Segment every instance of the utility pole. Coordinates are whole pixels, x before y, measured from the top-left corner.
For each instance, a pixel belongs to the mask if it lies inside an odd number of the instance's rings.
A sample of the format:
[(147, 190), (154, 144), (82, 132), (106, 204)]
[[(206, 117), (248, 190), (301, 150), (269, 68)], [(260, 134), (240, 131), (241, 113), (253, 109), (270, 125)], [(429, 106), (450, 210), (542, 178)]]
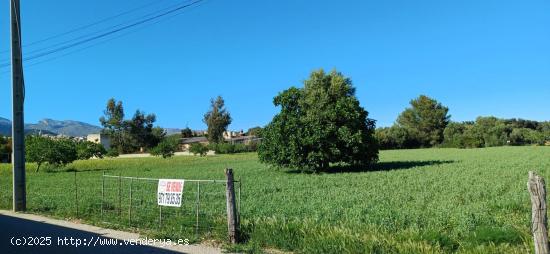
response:
[(25, 163), (24, 125), (24, 80), (23, 73), (21, 31), (20, 4), (20, 0), (10, 0), (11, 12), (11, 42), (12, 64), (12, 101), (13, 105), (12, 126), (12, 137), (13, 153), (12, 157), (13, 175), (13, 211), (26, 211), (26, 196)]

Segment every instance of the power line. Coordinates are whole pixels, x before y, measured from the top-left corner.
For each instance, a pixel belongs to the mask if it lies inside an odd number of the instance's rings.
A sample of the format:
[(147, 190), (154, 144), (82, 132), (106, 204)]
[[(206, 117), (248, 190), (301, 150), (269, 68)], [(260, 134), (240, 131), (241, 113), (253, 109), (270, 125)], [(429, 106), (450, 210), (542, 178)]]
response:
[[(108, 42), (125, 36), (132, 33), (142, 30), (148, 27), (159, 23), (172, 18), (180, 15), (184, 13), (185, 12), (179, 12), (165, 18), (152, 23), (146, 24), (138, 28), (119, 35), (114, 37), (109, 38), (105, 40), (94, 43), (85, 47), (74, 50), (67, 53), (50, 58), (40, 61), (25, 65), (25, 68), (31, 68), (37, 65), (38, 65), (56, 60), (85, 50), (94, 47)], [(10, 72), (10, 70), (6, 70), (2, 72), (0, 72), (0, 74), (5, 74)], [(1, 69), (3, 67), (1, 66), (0, 66)]]
[[(23, 45), (24, 48), (29, 47), (33, 45), (40, 44), (44, 42), (52, 40), (70, 34), (80, 31), (93, 26), (98, 25), (117, 18), (134, 12), (159, 3), (161, 0), (159, 1), (154, 1), (144, 5), (123, 12), (97, 21), (92, 23), (88, 24), (57, 34)], [(2, 54), (10, 51), (11, 50), (8, 49), (0, 51), (0, 54)]]
[[(62, 51), (93, 41), (100, 39), (119, 32), (126, 30), (162, 17), (166, 16), (197, 4), (205, 0), (197, 0), (188, 4), (184, 4), (177, 7), (169, 10), (148, 18), (143, 19), (125, 26), (109, 31), (84, 39), (78, 41), (73, 43), (50, 50), (49, 50), (32, 55), (24, 59), (24, 61), (27, 61), (40, 58)], [(3, 63), (5, 64), (0, 64), (0, 68), (8, 67), (11, 63)]]
[[(77, 37), (63, 42), (58, 43), (39, 49), (28, 52), (27, 54), (31, 54), (39, 52), (43, 52), (52, 48), (54, 48), (61, 45), (65, 45), (70, 43), (71, 42), (75, 41), (103, 33), (110, 30), (129, 24), (136, 21), (137, 20), (141, 20), (148, 17), (152, 16), (158, 13), (161, 13), (167, 10), (180, 6), (181, 3), (178, 4), (170, 6), (154, 12), (152, 13), (147, 14), (136, 19), (135, 19), (120, 23), (116, 25), (108, 27), (104, 29), (83, 35)], [(182, 1), (185, 2), (189, 2), (187, 1)]]
[[(99, 39), (104, 37), (133, 27), (164, 16), (182, 9), (193, 5), (204, 0), (199, 0), (188, 4), (181, 5), (182, 3), (165, 8), (143, 16), (137, 19), (135, 19), (129, 22), (125, 22), (112, 26), (100, 31), (98, 31), (74, 38), (64, 42), (59, 43), (37, 50), (31, 51), (30, 54), (37, 53), (24, 59), (26, 61), (38, 58), (55, 53), (59, 51), (68, 49), (93, 40)], [(9, 66), (9, 62), (4, 62), (0, 64), (0, 68), (4, 67)], [(68, 43), (75, 41), (77, 41), (70, 44)], [(155, 15), (160, 12), (162, 14)], [(167, 12), (166, 9), (170, 9)], [(156, 16), (149, 17), (153, 15)], [(126, 24), (131, 23), (128, 25)]]

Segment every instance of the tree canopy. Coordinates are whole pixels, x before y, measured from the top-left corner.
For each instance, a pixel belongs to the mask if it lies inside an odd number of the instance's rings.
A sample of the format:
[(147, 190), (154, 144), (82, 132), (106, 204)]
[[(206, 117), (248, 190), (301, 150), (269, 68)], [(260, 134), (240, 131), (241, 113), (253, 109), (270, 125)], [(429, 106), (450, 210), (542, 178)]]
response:
[(150, 149), (158, 145), (166, 134), (165, 130), (159, 127), (154, 127), (154, 125), (156, 118), (155, 114), (145, 114), (143, 111), (137, 110), (131, 119), (127, 120), (124, 119), (125, 114), (124, 112), (123, 103), (114, 99), (110, 99), (107, 103), (104, 115), (100, 118), (100, 122), (103, 127), (102, 133), (109, 135), (111, 142), (111, 147), (115, 149), (120, 153), (130, 153), (138, 151), (141, 149)]
[(25, 144), (26, 160), (29, 162), (33, 162), (37, 163), (37, 167), (36, 171), (38, 171), (43, 164), (46, 163), (50, 165), (64, 165), (74, 162), (78, 157), (76, 144), (73, 140), (67, 139), (60, 139), (54, 140), (48, 137), (36, 136), (31, 135), (26, 137)]
[(411, 135), (418, 141), (420, 146), (429, 147), (439, 144), (443, 141), (443, 132), (449, 122), (450, 116), (448, 113), (448, 108), (444, 106), (436, 100), (424, 95), (420, 95), (419, 97), (410, 101), (411, 107), (404, 110), (399, 116), (397, 120), (397, 123), (399, 127), (405, 128), (409, 135)]
[(223, 134), (227, 129), (227, 127), (231, 124), (232, 120), (230, 114), (225, 107), (225, 103), (222, 97), (220, 95), (215, 99), (211, 99), (211, 103), (210, 110), (204, 114), (203, 122), (207, 125), (208, 140), (212, 143), (220, 143), (224, 141)]
[(102, 133), (108, 135), (110, 139), (111, 146), (119, 150), (122, 150), (123, 143), (124, 117), (124, 110), (122, 101), (117, 101), (113, 98), (110, 98), (107, 103), (106, 108), (103, 112), (104, 116), (100, 117), (99, 121), (103, 127)]
[(188, 127), (187, 127), (182, 130), (181, 129), (181, 134), (182, 138), (189, 138), (194, 136), (194, 134), (192, 130)]
[(279, 106), (281, 110), (262, 131), (262, 140), (258, 152), (260, 160), (265, 163), (283, 167), (295, 167), (302, 170), (313, 170), (317, 171), (327, 169), (331, 163), (345, 163), (358, 166), (371, 164), (378, 160), (378, 147), (374, 137), (375, 121), (368, 117), (368, 112), (360, 106), (359, 102), (355, 95), (355, 90), (350, 79), (335, 70), (329, 73), (320, 70), (312, 72), (308, 80), (304, 81), (304, 88), (292, 87), (280, 93), (274, 99), (274, 105)]
[(154, 123), (156, 120), (155, 114), (145, 114), (143, 111), (137, 110), (132, 118), (132, 119), (125, 121), (125, 129), (128, 133), (129, 141), (127, 145), (131, 147), (133, 151), (134, 150), (138, 150), (142, 148), (149, 149), (154, 147), (161, 142), (164, 137), (166, 133), (163, 129), (158, 127), (154, 127)]

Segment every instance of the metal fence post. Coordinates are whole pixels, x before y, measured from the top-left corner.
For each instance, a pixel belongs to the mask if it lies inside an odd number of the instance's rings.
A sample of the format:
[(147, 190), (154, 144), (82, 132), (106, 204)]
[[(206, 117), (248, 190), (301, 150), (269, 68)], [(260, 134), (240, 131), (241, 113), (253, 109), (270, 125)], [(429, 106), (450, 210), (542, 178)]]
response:
[(162, 228), (162, 206), (159, 205), (159, 229)]
[(197, 182), (197, 189), (196, 206), (196, 235), (198, 238), (199, 230), (199, 222), (200, 204), (200, 182)]
[(130, 178), (130, 182), (129, 197), (129, 226), (131, 226), (131, 222), (132, 208), (132, 192), (133, 178)]
[(237, 220), (239, 226), (240, 224), (241, 215), (240, 217), (241, 210), (241, 196), (242, 180), (240, 176), (239, 179), (238, 195), (237, 212)]
[(121, 207), (122, 209), (121, 204), (121, 186), (122, 178), (120, 173), (119, 172), (119, 176), (118, 180), (119, 178), (118, 194), (118, 204), (119, 202), (118, 211), (120, 217), (121, 215)]
[(104, 207), (104, 203), (105, 187), (105, 171), (103, 171), (102, 178), (102, 186), (101, 197), (102, 195), (101, 202), (101, 219), (103, 220)]
[(77, 178), (77, 172), (75, 169), (74, 174), (74, 183), (75, 199), (75, 206), (76, 218), (78, 218), (78, 195)]

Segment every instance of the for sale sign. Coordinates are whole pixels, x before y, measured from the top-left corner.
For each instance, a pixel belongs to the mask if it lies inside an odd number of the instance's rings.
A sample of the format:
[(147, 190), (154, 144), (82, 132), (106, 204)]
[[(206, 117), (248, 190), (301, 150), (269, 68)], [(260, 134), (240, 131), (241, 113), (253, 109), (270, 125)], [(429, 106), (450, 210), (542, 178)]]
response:
[(181, 207), (182, 199), (182, 195), (184, 184), (184, 180), (170, 179), (159, 179), (157, 196), (158, 206), (162, 206)]

